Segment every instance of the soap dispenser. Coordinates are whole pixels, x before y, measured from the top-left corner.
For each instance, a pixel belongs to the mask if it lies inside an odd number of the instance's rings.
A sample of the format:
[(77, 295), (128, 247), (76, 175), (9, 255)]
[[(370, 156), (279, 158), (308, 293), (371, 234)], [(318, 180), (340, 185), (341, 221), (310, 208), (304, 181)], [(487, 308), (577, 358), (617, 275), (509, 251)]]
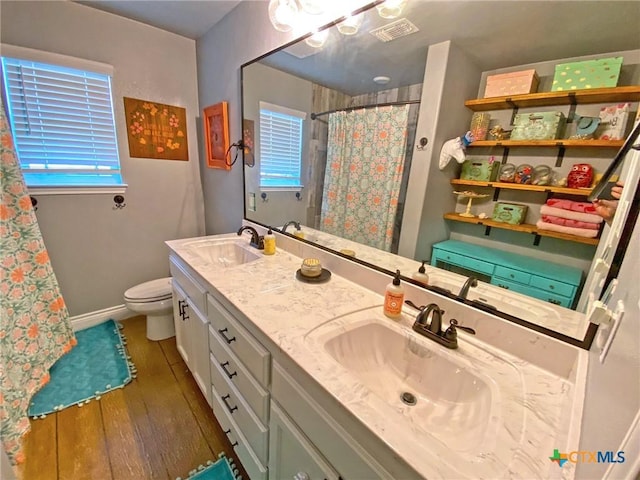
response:
[(306, 238), (305, 237), (305, 235), (303, 231), (299, 226), (293, 233), (294, 237), (302, 239)]
[(400, 270), (397, 270), (392, 282), (387, 285), (385, 293), (383, 312), (389, 318), (397, 319), (401, 317), (402, 307), (404, 299), (404, 290), (400, 281)]
[(272, 255), (276, 253), (276, 238), (272, 231), (270, 226), (267, 233), (264, 237), (264, 252), (263, 250), (264, 255)]
[(413, 279), (417, 281), (426, 286), (429, 282), (429, 276), (426, 272), (425, 265), (426, 260), (423, 260), (422, 263), (417, 272), (412, 273), (412, 279)]

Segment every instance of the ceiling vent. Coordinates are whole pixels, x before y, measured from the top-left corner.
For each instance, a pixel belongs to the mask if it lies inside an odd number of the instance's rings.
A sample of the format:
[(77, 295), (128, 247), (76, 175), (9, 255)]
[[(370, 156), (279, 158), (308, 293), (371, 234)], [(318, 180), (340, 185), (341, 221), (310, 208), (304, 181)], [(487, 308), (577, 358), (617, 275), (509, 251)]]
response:
[(419, 31), (419, 29), (411, 22), (407, 19), (403, 18), (371, 31), (370, 33), (383, 42), (388, 42), (411, 34)]

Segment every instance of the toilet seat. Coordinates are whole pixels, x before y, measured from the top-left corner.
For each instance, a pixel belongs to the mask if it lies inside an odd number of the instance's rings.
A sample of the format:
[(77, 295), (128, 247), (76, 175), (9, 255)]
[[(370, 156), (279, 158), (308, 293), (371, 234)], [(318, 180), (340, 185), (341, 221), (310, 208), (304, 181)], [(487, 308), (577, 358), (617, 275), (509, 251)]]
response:
[(140, 284), (129, 289), (124, 294), (125, 301), (132, 303), (144, 303), (157, 302), (169, 299), (172, 297), (171, 283), (171, 277), (162, 278)]

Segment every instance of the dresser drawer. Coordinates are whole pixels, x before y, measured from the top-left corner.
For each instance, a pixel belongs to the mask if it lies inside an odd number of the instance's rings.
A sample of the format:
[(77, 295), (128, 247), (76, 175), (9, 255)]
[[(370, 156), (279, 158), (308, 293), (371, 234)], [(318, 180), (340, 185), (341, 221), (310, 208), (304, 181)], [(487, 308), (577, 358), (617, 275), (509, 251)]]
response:
[(215, 416), (231, 443), (239, 459), (251, 480), (267, 480), (268, 476), (268, 472), (266, 468), (260, 461), (249, 445), (247, 440), (236, 423), (231, 417), (221, 399), (220, 395), (214, 387), (212, 387), (212, 407)]
[(237, 389), (263, 424), (267, 425), (269, 420), (269, 403), (270, 395), (253, 377), (244, 366), (229, 349), (224, 341), (217, 335), (211, 335), (209, 345), (212, 354), (211, 361), (217, 363), (223, 371), (227, 378)]
[(270, 353), (221, 305), (212, 297), (208, 295), (208, 315), (210, 323), (210, 337), (213, 335), (221, 339), (243, 364), (255, 379), (265, 388), (269, 387), (270, 377)]
[(189, 300), (199, 311), (205, 315), (207, 311), (206, 298), (206, 291), (190, 274), (183, 266), (178, 264), (172, 257), (170, 260), (170, 271), (174, 281), (177, 282), (189, 298)]
[(499, 266), (495, 266), (495, 276), (521, 283), (526, 285), (530, 284), (531, 274), (518, 270), (510, 269), (505, 267)]
[(237, 425), (262, 464), (266, 465), (268, 461), (268, 429), (264, 426), (245, 400), (235, 387), (229, 381), (224, 371), (211, 354), (211, 362), (210, 366), (212, 387), (220, 394), (218, 398)]
[(499, 278), (493, 277), (491, 281), (491, 284), (519, 293), (557, 305), (569, 308), (571, 307), (572, 299), (568, 297), (558, 295), (530, 286), (524, 285)]
[(435, 250), (435, 255), (436, 261), (440, 261), (463, 267), (470, 270), (489, 275), (493, 274), (494, 268), (493, 264), (462, 255), (437, 249), (439, 250)]
[(573, 297), (576, 287), (572, 285), (547, 278), (538, 276), (532, 276), (530, 284), (535, 287), (539, 289), (554, 293), (558, 295), (569, 297)]

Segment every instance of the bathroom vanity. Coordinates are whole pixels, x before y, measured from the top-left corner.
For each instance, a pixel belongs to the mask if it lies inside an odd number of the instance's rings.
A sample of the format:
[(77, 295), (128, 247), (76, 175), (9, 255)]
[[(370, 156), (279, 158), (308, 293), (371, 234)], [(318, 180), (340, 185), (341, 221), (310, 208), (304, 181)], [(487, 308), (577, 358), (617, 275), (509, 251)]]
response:
[[(306, 243), (277, 234), (277, 253), (267, 257), (249, 245), (248, 238), (234, 234), (168, 241), (174, 288), (177, 345), (251, 479), (300, 479), (541, 478), (573, 478), (573, 464), (560, 468), (548, 459), (555, 449), (568, 451), (578, 443), (587, 352), (413, 285), (405, 285), (407, 298), (420, 305), (436, 302), (445, 311), (444, 322), (454, 318), (475, 329), (478, 335), (458, 334), (459, 347), (452, 351), (410, 330), (418, 310), (406, 307), (399, 322), (382, 316), (383, 292), (388, 276)], [(327, 283), (313, 284), (297, 281), (295, 272), (305, 257), (317, 257), (333, 274)]]

